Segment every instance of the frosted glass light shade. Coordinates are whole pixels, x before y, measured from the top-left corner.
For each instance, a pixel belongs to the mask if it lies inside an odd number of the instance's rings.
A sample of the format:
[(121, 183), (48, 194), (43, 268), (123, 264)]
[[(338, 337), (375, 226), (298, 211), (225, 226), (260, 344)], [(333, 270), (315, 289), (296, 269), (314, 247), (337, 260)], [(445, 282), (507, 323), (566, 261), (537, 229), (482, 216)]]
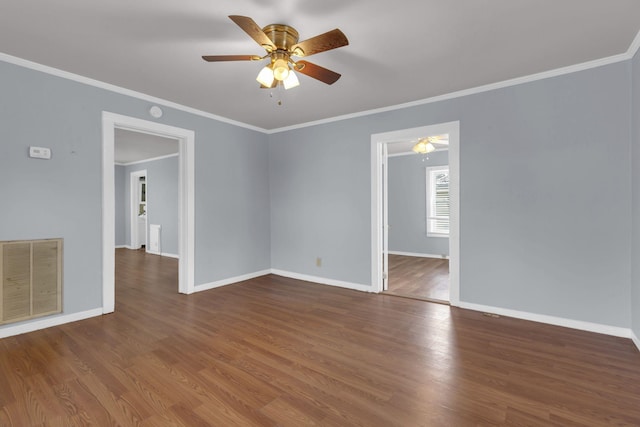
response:
[(283, 82), (285, 89), (288, 89), (296, 87), (300, 84), (298, 79), (295, 73), (294, 72), (290, 72), (288, 76)]
[(290, 74), (289, 66), (287, 61), (283, 59), (277, 59), (273, 65), (273, 74), (275, 79), (279, 81), (285, 81)]
[(260, 72), (257, 77), (256, 80), (262, 85), (266, 87), (271, 87), (275, 79), (273, 70), (269, 66), (265, 66)]

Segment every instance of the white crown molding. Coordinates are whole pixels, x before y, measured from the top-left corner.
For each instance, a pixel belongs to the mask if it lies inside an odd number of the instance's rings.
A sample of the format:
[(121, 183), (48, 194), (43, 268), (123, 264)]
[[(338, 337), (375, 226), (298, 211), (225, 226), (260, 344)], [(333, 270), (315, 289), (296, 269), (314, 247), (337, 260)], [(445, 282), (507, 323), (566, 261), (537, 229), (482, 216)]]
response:
[(113, 92), (158, 104), (171, 108), (225, 123), (244, 128), (260, 132), (265, 133), (266, 129), (258, 127), (190, 107), (142, 93), (79, 75), (23, 59), (0, 52), (0, 61), (9, 63), (26, 68), (63, 78)]
[(640, 31), (639, 31), (629, 47), (626, 54), (627, 54), (628, 58), (628, 59), (632, 59), (635, 55), (640, 49)]
[[(483, 312), (542, 323), (603, 334), (620, 337), (633, 339), (633, 331), (629, 328), (618, 327), (607, 325), (570, 319), (521, 311), (496, 307), (464, 302), (460, 301), (458, 307), (475, 311)], [(638, 345), (637, 337), (636, 339), (636, 345)]]
[(476, 87), (411, 102), (376, 109), (368, 110), (300, 124), (268, 130), (190, 107), (138, 92), (44, 65), (6, 54), (0, 52), (0, 60), (9, 63), (107, 90), (151, 102), (161, 104), (167, 107), (248, 129), (267, 134), (273, 134), (360, 117), (443, 101), (545, 79), (603, 66), (632, 59), (640, 48), (640, 30), (625, 53), (543, 72)]
[(102, 308), (98, 308), (91, 310), (75, 313), (44, 318), (38, 320), (20, 324), (7, 326), (0, 329), (0, 338), (5, 338), (51, 327), (99, 316), (103, 314)]
[(135, 161), (126, 163), (116, 162), (115, 161), (115, 165), (122, 166), (128, 166), (145, 163), (164, 159), (174, 157), (178, 157), (180, 153), (172, 153), (174, 154), (170, 154), (151, 158), (143, 160)]
[(627, 53), (622, 54), (556, 69), (485, 85), (441, 95), (421, 100), (349, 114), (275, 129), (267, 130), (266, 134), (272, 134), (314, 126), (376, 114), (404, 109), (408, 108), (462, 97), (532, 82), (573, 73), (603, 66), (624, 61), (633, 57)]

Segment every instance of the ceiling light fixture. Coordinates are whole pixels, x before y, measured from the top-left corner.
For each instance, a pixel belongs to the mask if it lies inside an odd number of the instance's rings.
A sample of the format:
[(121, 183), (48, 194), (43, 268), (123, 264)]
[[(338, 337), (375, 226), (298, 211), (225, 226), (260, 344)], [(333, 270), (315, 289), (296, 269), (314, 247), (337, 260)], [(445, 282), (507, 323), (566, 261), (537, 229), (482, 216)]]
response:
[(262, 69), (258, 75), (256, 79), (262, 86), (266, 87), (270, 87), (273, 85), (275, 78), (274, 73), (271, 67), (271, 63)]
[(291, 61), (287, 53), (281, 52), (275, 52), (272, 56), (270, 63), (261, 70), (256, 79), (263, 87), (271, 88), (282, 83), (286, 90), (298, 86), (299, 86), (299, 80), (290, 66)]
[(435, 151), (435, 147), (428, 138), (422, 138), (413, 146), (412, 150), (416, 153), (421, 154), (426, 154)]
[(348, 39), (338, 28), (300, 42), (297, 30), (287, 25), (279, 24), (269, 24), (261, 29), (251, 18), (244, 16), (232, 15), (228, 17), (260, 45), (266, 52), (265, 56), (247, 55), (206, 55), (202, 57), (207, 62), (229, 61), (256, 61), (269, 59), (269, 63), (261, 70), (256, 79), (263, 88), (275, 88), (282, 85), (286, 90), (300, 85), (296, 72), (306, 75), (329, 85), (333, 84), (340, 78), (340, 74), (304, 60), (293, 61), (292, 57), (305, 57), (349, 45)]

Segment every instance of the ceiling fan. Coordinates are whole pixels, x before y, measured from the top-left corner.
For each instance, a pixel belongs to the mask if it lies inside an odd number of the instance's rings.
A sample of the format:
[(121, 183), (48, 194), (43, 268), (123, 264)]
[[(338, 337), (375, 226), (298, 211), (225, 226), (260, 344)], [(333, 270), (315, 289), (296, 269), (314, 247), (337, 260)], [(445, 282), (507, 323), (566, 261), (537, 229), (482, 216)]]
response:
[(304, 60), (293, 61), (292, 57), (305, 57), (333, 49), (348, 45), (348, 39), (338, 28), (303, 41), (298, 43), (299, 33), (292, 27), (281, 24), (270, 24), (261, 29), (253, 19), (244, 16), (232, 15), (228, 17), (266, 50), (266, 55), (262, 56), (252, 55), (208, 55), (201, 57), (206, 61), (210, 62), (229, 61), (257, 61), (269, 58), (269, 63), (261, 70), (256, 80), (260, 83), (262, 88), (274, 88), (281, 84), (287, 89), (298, 86), (299, 82), (295, 71), (313, 78), (330, 85), (336, 82), (342, 75)]
[(436, 146), (433, 144), (438, 144), (444, 146), (448, 146), (449, 142), (448, 135), (437, 135), (421, 138), (419, 139), (412, 149), (415, 153), (422, 154), (426, 154), (432, 152), (436, 150)]

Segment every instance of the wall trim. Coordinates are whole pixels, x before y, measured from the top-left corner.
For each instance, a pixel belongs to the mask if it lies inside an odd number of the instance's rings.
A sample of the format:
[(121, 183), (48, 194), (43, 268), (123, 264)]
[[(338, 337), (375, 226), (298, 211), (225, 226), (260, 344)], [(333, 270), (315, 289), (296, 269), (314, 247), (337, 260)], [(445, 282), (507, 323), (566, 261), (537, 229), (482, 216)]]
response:
[(160, 256), (177, 259), (180, 259), (179, 254), (174, 254), (170, 253), (153, 251), (150, 250), (146, 250), (147, 255), (148, 254)]
[(115, 249), (124, 249), (135, 250), (129, 245), (117, 245), (116, 244)]
[(166, 253), (167, 252), (162, 252), (158, 255), (165, 257), (171, 258), (178, 259), (180, 258), (178, 254)]
[(72, 73), (3, 53), (0, 52), (0, 61), (6, 62), (12, 64), (69, 80), (139, 99), (196, 115), (240, 127), (260, 132), (265, 132), (265, 129), (193, 108), (160, 98), (107, 83), (87, 77)]
[(640, 340), (636, 334), (635, 334), (633, 330), (631, 330), (631, 338), (638, 350), (639, 352), (640, 350)]
[(387, 254), (393, 255), (397, 255), (415, 257), (431, 258), (442, 259), (449, 259), (449, 255), (439, 254), (433, 254), (417, 253), (409, 252), (397, 251), (393, 251), (389, 250)]
[(396, 142), (415, 139), (425, 135), (449, 134), (450, 210), (449, 258), (450, 302), (451, 306), (457, 306), (459, 302), (460, 278), (459, 210), (460, 164), (460, 121), (448, 122), (375, 134), (371, 134), (371, 276), (373, 292), (382, 292), (385, 286), (384, 275), (384, 268), (388, 267), (387, 262), (388, 247), (385, 243), (386, 234), (388, 229), (384, 223), (383, 213), (385, 209), (384, 196), (387, 183), (387, 176), (384, 172), (383, 164), (387, 163), (387, 145)]
[(466, 96), (540, 80), (586, 70), (632, 59), (640, 48), (640, 30), (625, 53), (534, 74), (449, 93), (411, 102), (334, 117), (290, 126), (272, 129), (265, 129), (193, 108), (149, 95), (44, 65), (0, 52), (0, 61), (8, 63), (81, 83), (165, 106), (171, 108), (233, 125), (267, 134), (272, 134), (360, 117), (422, 105)]
[(104, 111), (102, 115), (102, 279), (103, 313), (113, 312), (115, 308), (115, 194), (114, 179), (114, 149), (116, 128), (174, 138), (179, 141), (179, 184), (178, 223), (179, 230), (178, 243), (179, 257), (178, 273), (179, 293), (189, 294), (193, 292), (195, 280), (195, 145), (195, 131)]
[(178, 157), (180, 153), (175, 153), (169, 154), (142, 160), (125, 163), (115, 162), (115, 165), (122, 166), (128, 166), (145, 163), (148, 162), (162, 160), (168, 158), (174, 157)]
[(460, 308), (483, 312), (509, 317), (575, 329), (625, 338), (633, 338), (633, 333), (631, 329), (571, 319), (527, 312), (497, 307), (465, 302), (460, 302), (458, 306)]
[(5, 338), (51, 327), (99, 316), (103, 314), (102, 308), (96, 308), (96, 309), (41, 319), (31, 322), (7, 326), (0, 329), (0, 338)]
[(630, 45), (626, 53), (628, 57), (627, 59), (632, 59), (635, 55), (640, 49), (640, 31), (639, 31)]
[(320, 284), (344, 288), (366, 292), (375, 292), (372, 286), (348, 282), (326, 278), (292, 272), (276, 269), (271, 269), (271, 274), (294, 279)]
[(199, 292), (208, 290), (232, 284), (271, 274), (271, 270), (269, 269), (263, 270), (238, 276), (233, 277), (199, 285), (195, 285), (194, 292)]
[(268, 134), (271, 134), (283, 132), (346, 120), (423, 105), (477, 94), (533, 82), (595, 68), (620, 62), (631, 59), (633, 56), (629, 52), (582, 63), (507, 80), (435, 96), (428, 98), (395, 105), (338, 116), (264, 131)]

